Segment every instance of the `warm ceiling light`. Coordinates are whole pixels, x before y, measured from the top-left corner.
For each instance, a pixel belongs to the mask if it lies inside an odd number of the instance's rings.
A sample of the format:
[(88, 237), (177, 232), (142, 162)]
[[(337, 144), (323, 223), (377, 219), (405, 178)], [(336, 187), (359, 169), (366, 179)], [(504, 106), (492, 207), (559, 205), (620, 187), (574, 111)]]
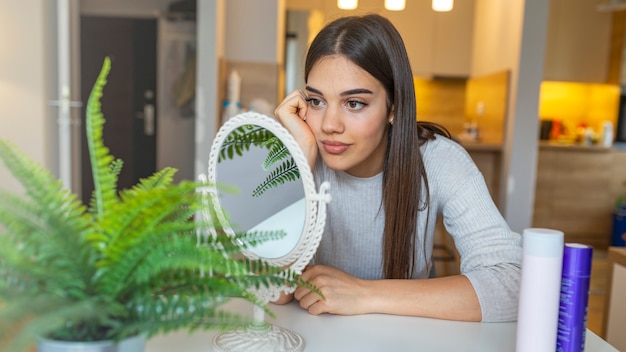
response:
[(392, 11), (400, 11), (405, 9), (405, 0), (385, 0), (385, 9)]
[(454, 0), (432, 0), (432, 8), (434, 11), (443, 12), (451, 11), (453, 8), (453, 4)]
[(337, 0), (337, 5), (339, 9), (346, 10), (351, 10), (356, 9), (358, 4), (358, 0)]

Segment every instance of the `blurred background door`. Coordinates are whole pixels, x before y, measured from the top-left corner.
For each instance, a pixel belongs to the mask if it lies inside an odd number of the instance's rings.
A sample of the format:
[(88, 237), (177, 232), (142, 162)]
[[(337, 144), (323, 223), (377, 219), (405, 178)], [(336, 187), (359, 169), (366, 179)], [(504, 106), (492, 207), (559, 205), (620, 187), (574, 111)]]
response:
[[(85, 111), (89, 94), (98, 75), (105, 57), (110, 57), (112, 65), (102, 99), (102, 111), (106, 120), (104, 128), (104, 140), (112, 155), (123, 160), (124, 164), (118, 182), (119, 189), (128, 188), (156, 171), (157, 103), (157, 19), (106, 17), (99, 17), (82, 15), (80, 20), (81, 94), (83, 105), (82, 122), (84, 127)], [(89, 201), (93, 189), (93, 182), (83, 126), (81, 137), (81, 168), (82, 200)]]

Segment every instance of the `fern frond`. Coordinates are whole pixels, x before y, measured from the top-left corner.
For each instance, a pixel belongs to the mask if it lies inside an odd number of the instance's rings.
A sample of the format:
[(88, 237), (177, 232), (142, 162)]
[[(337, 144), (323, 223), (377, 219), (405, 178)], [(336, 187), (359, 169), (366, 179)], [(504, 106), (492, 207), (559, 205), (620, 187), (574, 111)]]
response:
[(271, 132), (262, 127), (254, 125), (245, 125), (233, 130), (227, 137), (220, 148), (220, 153), (218, 159), (218, 163), (226, 159), (232, 159), (236, 156), (242, 156), (244, 151), (248, 151), (252, 145), (259, 147), (268, 148), (271, 146), (267, 144), (270, 139), (275, 138)]
[[(0, 156), (7, 167), (26, 189), (26, 198), (4, 191), (0, 191), (0, 225), (6, 230), (2, 236), (15, 239), (10, 248), (19, 248), (18, 253), (23, 256), (23, 266), (19, 267), (23, 275), (40, 276), (35, 272), (26, 272), (29, 267), (24, 264), (35, 260), (41, 264), (30, 269), (38, 269), (45, 280), (49, 280), (49, 286), (62, 287), (62, 281), (55, 281), (55, 279), (74, 277), (83, 278), (88, 274), (84, 268), (90, 256), (82, 237), (90, 226), (90, 219), (85, 213), (85, 207), (45, 169), (8, 142), (0, 141)], [(43, 273), (46, 269), (59, 272), (49, 276)], [(73, 256), (68, 256), (67, 253), (77, 253)]]
[(122, 203), (113, 209), (114, 216), (107, 217), (99, 224), (103, 229), (107, 229), (107, 245), (104, 249), (101, 260), (97, 264), (102, 274), (99, 284), (99, 289), (113, 296), (117, 296), (137, 262), (141, 261), (144, 256), (152, 250), (150, 246), (153, 242), (162, 241), (172, 235), (163, 231), (175, 231), (171, 226), (180, 227), (186, 232), (193, 233), (193, 222), (189, 220), (197, 210), (195, 184), (190, 182), (181, 182), (180, 184), (163, 189), (155, 189), (148, 191), (135, 190), (121, 193)]
[(168, 186), (173, 183), (174, 176), (177, 171), (177, 169), (169, 167), (166, 167), (161, 170), (156, 172), (151, 176), (147, 178), (140, 179), (138, 184), (133, 187), (134, 189), (147, 190), (163, 188)]
[(42, 209), (53, 211), (56, 214), (66, 214), (73, 217), (84, 212), (83, 206), (70, 191), (64, 189), (60, 181), (55, 178), (50, 172), (41, 165), (19, 150), (14, 144), (0, 139), (0, 157), (9, 171), (18, 179), (26, 191), (26, 195), (36, 203), (40, 204)]
[(110, 167), (110, 173), (116, 177), (118, 177), (122, 170), (124, 162), (120, 159), (115, 159), (111, 162)]
[(102, 96), (107, 77), (111, 67), (110, 59), (106, 56), (101, 70), (89, 97), (86, 110), (87, 115), (86, 120), (87, 144), (90, 151), (90, 163), (92, 170), (92, 174), (94, 181), (93, 206), (92, 210), (98, 220), (106, 216), (110, 204), (117, 203), (117, 183), (119, 171), (121, 164), (115, 161), (113, 156), (109, 155), (109, 149), (104, 145), (103, 138), (103, 126), (105, 122), (104, 117), (101, 111), (101, 104), (100, 100)]
[(297, 165), (293, 159), (286, 160), (268, 175), (262, 183), (253, 190), (252, 195), (255, 197), (261, 196), (264, 192), (273, 187), (276, 187), (287, 182), (297, 180), (300, 176)]
[(223, 243), (224, 250), (228, 253), (235, 253), (242, 250), (249, 250), (268, 241), (275, 241), (284, 238), (287, 234), (282, 230), (277, 230), (273, 231), (254, 231), (239, 233), (235, 234), (230, 241)]
[(2, 258), (0, 262), (0, 301), (4, 302), (16, 297), (38, 293), (47, 293), (54, 294), (64, 297), (84, 298), (87, 279), (84, 272), (78, 271), (75, 267), (75, 260), (71, 258), (55, 256), (47, 258), (29, 256), (24, 250), (15, 250), (16, 245), (5, 240), (9, 237), (2, 235), (0, 239), (0, 245), (9, 247), (0, 248), (0, 254)]
[(274, 143), (270, 149), (267, 156), (262, 165), (262, 170), (268, 170), (275, 164), (279, 161), (288, 158), (292, 158), (290, 153), (286, 146), (282, 143)]

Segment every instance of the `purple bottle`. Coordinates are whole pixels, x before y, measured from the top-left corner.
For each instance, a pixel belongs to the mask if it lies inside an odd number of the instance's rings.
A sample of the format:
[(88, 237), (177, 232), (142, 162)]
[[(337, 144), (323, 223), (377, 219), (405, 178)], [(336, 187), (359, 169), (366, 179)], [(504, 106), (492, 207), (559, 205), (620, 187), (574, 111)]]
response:
[(572, 351), (580, 352), (584, 351), (587, 317), (587, 313), (590, 283), (592, 256), (593, 250), (591, 246), (574, 243), (566, 243), (564, 248), (559, 312), (556, 348), (556, 352), (568, 352)]

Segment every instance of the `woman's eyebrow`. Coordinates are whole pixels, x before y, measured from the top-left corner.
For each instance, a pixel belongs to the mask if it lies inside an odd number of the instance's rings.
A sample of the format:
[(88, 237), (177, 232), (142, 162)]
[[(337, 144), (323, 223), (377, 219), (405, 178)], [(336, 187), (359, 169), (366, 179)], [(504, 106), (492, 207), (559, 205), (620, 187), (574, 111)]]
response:
[(306, 90), (312, 93), (319, 94), (317, 95), (321, 95), (323, 96), (322, 92), (312, 87), (308, 86), (306, 86), (305, 89)]
[(358, 89), (353, 89), (345, 91), (339, 94), (342, 96), (347, 96), (357, 94), (372, 94), (374, 93), (370, 90), (363, 88), (356, 88)]
[[(341, 93), (340, 92), (340, 96), (347, 96), (357, 94), (374, 94), (371, 90), (363, 88), (355, 88), (357, 89), (353, 89), (345, 91)], [(310, 86), (306, 86), (305, 89), (310, 92), (316, 94), (323, 96), (322, 92)]]

